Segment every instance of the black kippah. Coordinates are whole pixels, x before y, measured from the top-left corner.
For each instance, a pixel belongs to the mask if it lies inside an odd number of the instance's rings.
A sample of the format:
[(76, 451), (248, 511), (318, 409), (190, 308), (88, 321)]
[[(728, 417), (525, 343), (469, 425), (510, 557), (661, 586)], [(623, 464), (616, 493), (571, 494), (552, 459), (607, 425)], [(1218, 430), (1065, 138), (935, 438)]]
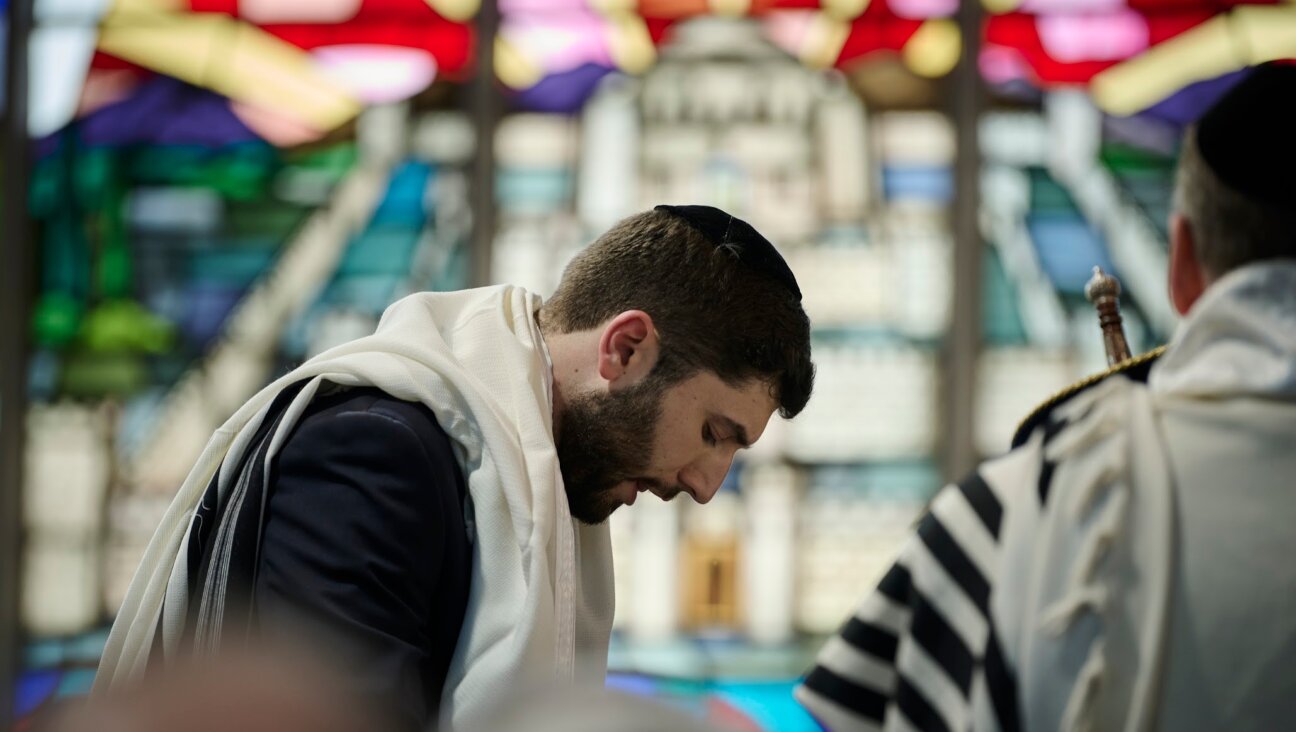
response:
[(749, 224), (717, 208), (699, 205), (674, 206), (670, 205), (658, 205), (655, 210), (667, 212), (684, 220), (700, 233), (717, 248), (723, 248), (752, 269), (775, 278), (790, 290), (799, 302), (802, 296), (794, 275), (782, 257), (771, 243)]
[(1224, 184), (1255, 201), (1285, 208), (1296, 205), (1296, 66), (1288, 63), (1267, 63), (1256, 68), (1215, 103), (1198, 121), (1197, 145), (1203, 159)]

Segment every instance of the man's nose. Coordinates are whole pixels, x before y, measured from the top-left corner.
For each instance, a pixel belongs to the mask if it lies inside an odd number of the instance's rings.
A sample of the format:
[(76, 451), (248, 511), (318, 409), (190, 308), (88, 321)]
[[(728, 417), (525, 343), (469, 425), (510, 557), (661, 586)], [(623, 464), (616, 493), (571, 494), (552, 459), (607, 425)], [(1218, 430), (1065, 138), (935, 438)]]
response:
[(709, 455), (695, 462), (679, 474), (679, 481), (699, 504), (707, 504), (718, 491), (731, 467), (734, 455), (733, 451), (727, 451), (722, 454)]

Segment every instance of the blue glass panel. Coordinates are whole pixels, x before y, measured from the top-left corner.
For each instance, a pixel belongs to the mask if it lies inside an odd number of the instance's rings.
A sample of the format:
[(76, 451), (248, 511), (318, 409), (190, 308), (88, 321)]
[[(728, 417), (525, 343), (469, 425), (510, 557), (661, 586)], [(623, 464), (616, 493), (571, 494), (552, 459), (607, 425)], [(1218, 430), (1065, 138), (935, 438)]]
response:
[(1082, 218), (1065, 214), (1035, 214), (1027, 217), (1027, 227), (1038, 255), (1041, 267), (1057, 289), (1063, 293), (1082, 295), (1085, 285), (1092, 275), (1093, 266), (1100, 266), (1109, 272), (1116, 272), (1104, 242), (1100, 234)]
[(763, 729), (781, 732), (817, 732), (821, 729), (808, 712), (795, 701), (792, 691), (798, 680), (768, 682), (717, 682), (715, 686), (717, 697), (728, 703), (749, 718)]
[(408, 275), (410, 260), (418, 243), (419, 229), (412, 227), (386, 228), (370, 228), (351, 242), (338, 265), (335, 277), (344, 278), (360, 275), (382, 274), (393, 275)]
[(380, 315), (393, 298), (393, 293), (401, 278), (395, 275), (380, 274), (348, 277), (334, 281), (328, 288), (320, 302), (333, 308), (340, 308), (359, 311), (376, 316)]
[(84, 668), (67, 671), (61, 679), (56, 692), (58, 698), (74, 697), (88, 695), (92, 687), (96, 673), (96, 668)]
[(186, 294), (186, 310), (179, 323), (180, 330), (187, 341), (201, 351), (222, 331), (226, 319), (233, 310), (245, 292), (244, 288), (227, 286), (217, 283), (196, 283)]
[(910, 200), (937, 203), (946, 203), (952, 201), (954, 190), (953, 171), (947, 166), (885, 166), (882, 171), (884, 194), (887, 200)]
[(426, 163), (406, 162), (399, 166), (393, 174), (383, 199), (374, 213), (371, 225), (400, 225), (418, 228), (426, 219), (425, 198), (432, 167)]
[(61, 676), (60, 672), (55, 670), (30, 671), (19, 676), (16, 690), (15, 707), (16, 716), (20, 718), (28, 715), (54, 694), (58, 687)]
[(565, 208), (570, 197), (573, 183), (570, 171), (559, 169), (502, 169), (497, 176), (496, 200), (507, 211), (541, 214)]

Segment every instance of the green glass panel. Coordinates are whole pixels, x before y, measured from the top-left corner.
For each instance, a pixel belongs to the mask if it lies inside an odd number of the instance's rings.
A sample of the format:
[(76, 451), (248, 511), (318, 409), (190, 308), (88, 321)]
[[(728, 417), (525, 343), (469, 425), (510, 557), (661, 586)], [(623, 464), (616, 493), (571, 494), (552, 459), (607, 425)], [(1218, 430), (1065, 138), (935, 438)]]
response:
[(992, 248), (987, 248), (983, 268), (983, 298), (982, 302), (983, 338), (989, 345), (1004, 345), (1026, 344), (1027, 336), (1020, 310), (1017, 294), (997, 252)]

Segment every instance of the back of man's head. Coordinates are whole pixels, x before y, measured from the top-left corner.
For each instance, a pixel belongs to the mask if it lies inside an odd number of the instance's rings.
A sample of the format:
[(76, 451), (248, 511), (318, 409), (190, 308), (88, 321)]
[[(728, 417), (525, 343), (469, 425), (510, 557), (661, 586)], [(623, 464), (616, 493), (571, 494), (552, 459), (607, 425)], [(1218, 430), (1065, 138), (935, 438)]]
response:
[(1226, 94), (1185, 134), (1176, 182), (1174, 210), (1186, 218), (1192, 230), (1193, 246), (1198, 262), (1212, 279), (1248, 263), (1279, 258), (1296, 258), (1296, 66), (1285, 64), (1260, 65)]
[(557, 290), (541, 310), (541, 326), (547, 331), (565, 333), (593, 329), (626, 310), (643, 310), (653, 319), (662, 347), (653, 375), (669, 385), (706, 370), (732, 385), (755, 379), (768, 383), (784, 417), (794, 417), (807, 404), (813, 385), (809, 324), (794, 277), (772, 245), (746, 223), (715, 208), (696, 206), (662, 206), (621, 221), (573, 259), (566, 269)]

